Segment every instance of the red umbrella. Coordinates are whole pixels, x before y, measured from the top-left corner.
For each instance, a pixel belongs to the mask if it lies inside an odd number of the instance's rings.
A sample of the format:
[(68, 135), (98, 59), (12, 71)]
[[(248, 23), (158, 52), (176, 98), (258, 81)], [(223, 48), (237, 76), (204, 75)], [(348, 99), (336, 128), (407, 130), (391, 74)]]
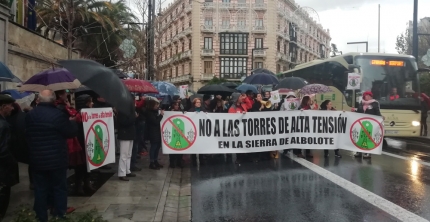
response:
[(157, 89), (149, 82), (144, 80), (134, 79), (125, 79), (127, 80), (123, 80), (124, 83), (129, 90), (130, 92), (141, 93), (153, 93), (157, 94), (159, 93)]

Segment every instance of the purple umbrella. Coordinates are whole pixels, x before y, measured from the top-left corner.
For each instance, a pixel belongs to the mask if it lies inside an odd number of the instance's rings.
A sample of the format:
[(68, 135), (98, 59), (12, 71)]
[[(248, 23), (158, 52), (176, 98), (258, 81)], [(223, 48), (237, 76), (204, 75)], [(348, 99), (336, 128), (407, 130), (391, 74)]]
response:
[(20, 87), (20, 91), (30, 91), (37, 92), (48, 89), (55, 91), (62, 90), (70, 89), (74, 89), (79, 88), (81, 84), (79, 80), (74, 77), (68, 70), (63, 68), (61, 69), (52, 69), (46, 70), (33, 76), (28, 80)]

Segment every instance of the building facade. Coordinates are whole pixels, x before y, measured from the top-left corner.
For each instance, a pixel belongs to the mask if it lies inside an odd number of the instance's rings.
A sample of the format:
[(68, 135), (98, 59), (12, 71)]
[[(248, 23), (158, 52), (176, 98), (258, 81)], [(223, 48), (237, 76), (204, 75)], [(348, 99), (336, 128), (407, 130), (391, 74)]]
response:
[(229, 81), (239, 81), (244, 76), (249, 75), (254, 68), (265, 68), (277, 73), (288, 70), (298, 64), (327, 57), (330, 50), (330, 37), (329, 30), (325, 30), (321, 25), (316, 23), (302, 8), (291, 0), (206, 0), (202, 2), (195, 0), (176, 0), (160, 13), (158, 19), (156, 50), (157, 79), (171, 82), (177, 85), (189, 85), (196, 90), (214, 77), (223, 78)]

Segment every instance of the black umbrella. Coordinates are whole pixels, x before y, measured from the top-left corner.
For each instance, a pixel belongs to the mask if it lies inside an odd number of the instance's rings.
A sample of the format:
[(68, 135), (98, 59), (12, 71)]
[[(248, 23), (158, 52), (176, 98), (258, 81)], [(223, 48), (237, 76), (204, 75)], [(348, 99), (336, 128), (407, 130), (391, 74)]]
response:
[(221, 85), (225, 86), (229, 88), (234, 89), (239, 86), (239, 84), (232, 82), (224, 82), (219, 85)]
[(243, 83), (252, 84), (271, 85), (275, 85), (279, 83), (279, 81), (276, 76), (268, 73), (255, 73), (251, 75), (244, 79)]
[(91, 60), (85, 60), (62, 60), (58, 62), (69, 71), (84, 85), (88, 87), (105, 99), (117, 109), (121, 114), (129, 116), (135, 116), (134, 100), (132, 97), (130, 92), (127, 88), (118, 77), (112, 70), (96, 62)]
[(221, 85), (207, 85), (205, 86), (204, 86), (197, 91), (198, 94), (204, 94), (215, 95), (228, 96), (235, 92), (236, 92), (236, 90), (228, 88), (228, 87)]
[(300, 89), (309, 83), (304, 79), (299, 77), (288, 77), (283, 79), (279, 82), (279, 84), (274, 88), (277, 89), (284, 88), (289, 89), (296, 90)]
[(261, 68), (256, 68), (258, 69), (254, 69), (251, 74), (261, 74), (259, 73), (268, 74), (274, 75), (276, 74), (271, 71), (267, 69)]

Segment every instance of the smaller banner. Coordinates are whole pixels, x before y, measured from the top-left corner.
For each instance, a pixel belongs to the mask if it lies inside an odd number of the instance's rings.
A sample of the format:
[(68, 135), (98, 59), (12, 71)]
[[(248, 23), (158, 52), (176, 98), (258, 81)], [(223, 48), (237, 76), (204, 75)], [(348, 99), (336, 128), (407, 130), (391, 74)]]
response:
[(179, 85), (180, 97), (183, 99), (188, 97), (188, 87), (190, 86), (186, 85), (181, 85), (180, 87)]
[(359, 73), (348, 73), (348, 79), (347, 90), (356, 90), (360, 89), (360, 79), (361, 77)]
[(283, 103), (285, 110), (291, 111), (294, 110), (298, 110), (298, 109), (300, 105), (300, 99), (298, 98), (289, 98), (287, 99), (288, 98), (284, 99), (284, 105)]
[(115, 140), (113, 112), (112, 108), (93, 108), (91, 109), (82, 109), (81, 113), (83, 124), (85, 140), (86, 148), (87, 166), (88, 172), (108, 164), (115, 162)]
[(351, 112), (306, 110), (307, 111), (297, 111), (281, 112), (277, 111), (261, 112), (251, 112), (247, 114), (190, 112), (183, 114), (176, 112), (165, 112), (161, 123), (163, 154), (204, 154), (227, 153), (247, 153), (279, 150), (284, 149), (311, 149), (315, 150), (330, 149), (341, 149), (359, 152), (381, 154), (384, 135), (384, 128), (382, 124), (382, 117)]
[(277, 90), (275, 91), (271, 91), (270, 93), (271, 95), (270, 100), (272, 104), (279, 103), (281, 101), (280, 98), (279, 91)]

